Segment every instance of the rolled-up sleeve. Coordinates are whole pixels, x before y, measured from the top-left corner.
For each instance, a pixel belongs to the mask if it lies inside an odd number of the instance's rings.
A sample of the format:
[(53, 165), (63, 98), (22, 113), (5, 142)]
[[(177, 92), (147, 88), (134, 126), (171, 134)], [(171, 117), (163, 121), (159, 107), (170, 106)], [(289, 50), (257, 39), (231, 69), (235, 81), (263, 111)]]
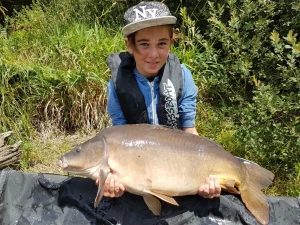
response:
[(112, 124), (115, 125), (122, 125), (126, 124), (126, 120), (123, 113), (117, 96), (116, 93), (112, 79), (111, 79), (108, 84), (107, 88), (108, 102), (107, 109), (112, 121)]
[(196, 98), (198, 91), (198, 90), (194, 82), (191, 72), (187, 69), (185, 65), (181, 65), (183, 78), (183, 84), (182, 95), (178, 102), (179, 104), (178, 106), (180, 118), (182, 125), (182, 127), (193, 127), (195, 126), (196, 106)]

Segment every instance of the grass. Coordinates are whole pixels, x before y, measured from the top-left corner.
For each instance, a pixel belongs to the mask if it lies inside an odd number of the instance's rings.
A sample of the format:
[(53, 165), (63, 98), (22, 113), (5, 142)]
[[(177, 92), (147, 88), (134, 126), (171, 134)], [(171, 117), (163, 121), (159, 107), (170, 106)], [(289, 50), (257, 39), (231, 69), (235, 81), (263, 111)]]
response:
[(54, 135), (50, 133), (46, 135), (41, 133), (35, 139), (30, 141), (23, 144), (22, 148), (23, 154), (23, 158), (21, 162), (21, 166), (20, 170), (24, 172), (43, 173), (50, 173), (64, 175), (68, 174), (59, 167), (58, 162), (61, 156), (65, 153), (69, 151), (77, 145), (82, 143), (96, 135), (96, 131), (94, 131), (87, 134), (88, 133), (77, 132), (73, 134), (68, 134), (58, 133)]

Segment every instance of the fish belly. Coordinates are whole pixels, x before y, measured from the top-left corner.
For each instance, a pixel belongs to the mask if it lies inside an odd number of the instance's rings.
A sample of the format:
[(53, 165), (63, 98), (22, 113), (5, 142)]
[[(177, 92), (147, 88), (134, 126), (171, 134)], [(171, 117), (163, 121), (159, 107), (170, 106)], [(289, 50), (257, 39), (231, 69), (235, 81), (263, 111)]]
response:
[[(196, 194), (199, 188), (210, 174), (214, 174), (223, 179), (234, 180), (240, 180), (242, 168), (240, 168), (241, 164), (235, 158), (217, 145), (205, 146), (191, 138), (187, 138), (186, 142), (179, 140), (175, 137), (167, 141), (160, 137), (158, 138), (152, 137), (151, 141), (145, 141), (141, 144), (134, 144), (132, 140), (138, 139), (129, 139), (132, 141), (125, 140), (112, 143), (113, 149), (110, 148), (109, 165), (113, 172), (118, 176), (120, 181), (128, 191), (134, 194), (142, 195), (145, 190), (150, 190), (155, 192), (172, 196), (179, 196)], [(217, 148), (218, 154), (214, 148)], [(123, 144), (127, 141), (127, 144)]]

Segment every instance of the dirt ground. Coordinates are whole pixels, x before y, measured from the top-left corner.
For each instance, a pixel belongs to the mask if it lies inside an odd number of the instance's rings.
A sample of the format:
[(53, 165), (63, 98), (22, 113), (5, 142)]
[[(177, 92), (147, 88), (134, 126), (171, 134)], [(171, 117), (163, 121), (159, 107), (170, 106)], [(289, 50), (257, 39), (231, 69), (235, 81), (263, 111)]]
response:
[(23, 163), (22, 169), (25, 172), (44, 173), (59, 174), (64, 175), (68, 174), (60, 168), (58, 164), (59, 158), (65, 153), (69, 151), (77, 145), (82, 143), (95, 136), (97, 132), (93, 131), (88, 133), (65, 134), (51, 135), (44, 135), (42, 134), (27, 146), (25, 146), (25, 150), (23, 150), (23, 158), (26, 157), (24, 154), (28, 154), (27, 160), (22, 160), (21, 164)]

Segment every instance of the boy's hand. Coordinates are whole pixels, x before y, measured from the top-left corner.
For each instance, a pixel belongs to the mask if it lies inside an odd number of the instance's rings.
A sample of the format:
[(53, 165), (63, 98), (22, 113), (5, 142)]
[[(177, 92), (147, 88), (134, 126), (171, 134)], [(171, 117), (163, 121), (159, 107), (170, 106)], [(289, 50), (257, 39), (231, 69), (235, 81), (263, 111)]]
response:
[[(112, 174), (113, 173), (109, 173), (106, 180), (105, 179), (104, 188), (104, 196), (107, 197), (111, 197), (111, 198), (115, 197), (119, 197), (123, 195), (125, 191), (125, 189), (123, 185), (119, 183), (118, 177), (117, 176)], [(96, 185), (99, 186), (99, 181), (97, 178), (96, 183)]]
[(221, 188), (217, 178), (215, 175), (210, 175), (206, 180), (205, 184), (204, 184), (199, 188), (198, 193), (201, 196), (205, 198), (210, 198), (219, 197), (221, 193)]

